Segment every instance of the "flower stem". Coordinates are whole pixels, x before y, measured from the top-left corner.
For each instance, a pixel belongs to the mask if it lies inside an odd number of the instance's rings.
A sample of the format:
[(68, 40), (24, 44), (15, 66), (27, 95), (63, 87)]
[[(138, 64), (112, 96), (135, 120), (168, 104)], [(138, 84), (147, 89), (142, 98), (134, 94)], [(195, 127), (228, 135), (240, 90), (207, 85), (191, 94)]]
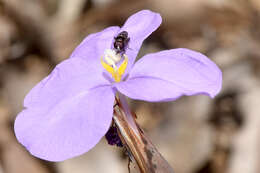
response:
[(129, 108), (125, 97), (119, 93), (117, 101), (118, 106), (114, 107), (114, 114), (113, 118), (118, 129), (120, 133), (119, 136), (129, 152), (130, 152), (137, 164), (141, 173), (173, 173), (173, 170), (166, 160), (162, 156), (151, 142), (147, 137), (143, 130), (139, 127), (134, 117)]

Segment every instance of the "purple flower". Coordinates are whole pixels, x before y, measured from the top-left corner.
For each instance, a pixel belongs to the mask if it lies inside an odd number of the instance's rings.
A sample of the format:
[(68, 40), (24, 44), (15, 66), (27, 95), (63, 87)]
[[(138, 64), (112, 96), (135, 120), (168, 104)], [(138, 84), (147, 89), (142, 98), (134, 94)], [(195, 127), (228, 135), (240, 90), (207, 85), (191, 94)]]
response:
[[(134, 64), (135, 59), (144, 39), (148, 37), (152, 32), (158, 28), (162, 20), (159, 14), (147, 10), (143, 10), (131, 16), (121, 28), (116, 26), (107, 28), (100, 32), (88, 36), (76, 49), (72, 54), (70, 58), (57, 65), (50, 75), (45, 78), (32, 89), (26, 97), (24, 101), (24, 105), (25, 109), (17, 116), (15, 123), (15, 133), (17, 138), (29, 151), (33, 155), (42, 159), (53, 161), (60, 161), (80, 155), (88, 151), (96, 145), (109, 129), (112, 120), (113, 112), (113, 105), (116, 92), (120, 92), (125, 95), (133, 99), (143, 100), (152, 102), (163, 101), (173, 101), (183, 95), (205, 94), (213, 97), (220, 91), (222, 82), (222, 74), (218, 67), (210, 60), (205, 56), (197, 52), (183, 48), (167, 50), (146, 55)], [(114, 39), (121, 31), (127, 31), (130, 40), (123, 56), (115, 52), (113, 48)]]

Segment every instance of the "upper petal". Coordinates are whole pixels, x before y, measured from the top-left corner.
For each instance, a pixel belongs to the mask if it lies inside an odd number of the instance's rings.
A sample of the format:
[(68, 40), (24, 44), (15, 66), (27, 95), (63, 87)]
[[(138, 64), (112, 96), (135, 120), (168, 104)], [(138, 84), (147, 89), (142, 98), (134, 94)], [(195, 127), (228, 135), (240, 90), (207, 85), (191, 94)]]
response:
[(60, 102), (53, 107), (48, 109), (41, 107), (34, 107), (23, 110), (16, 119), (14, 127), (16, 136), (19, 142), (23, 144), (31, 154), (42, 159), (52, 161), (60, 161), (77, 156), (86, 152), (96, 145), (102, 137), (107, 131), (110, 125), (112, 119), (114, 98), (114, 93), (110, 86), (103, 87), (100, 87), (81, 93)]
[(130, 38), (130, 40), (127, 50), (126, 48), (126, 53), (129, 59), (128, 67), (127, 72), (131, 68), (133, 64), (141, 46), (144, 40), (154, 31), (159, 27), (162, 21), (160, 14), (153, 12), (149, 10), (143, 10), (136, 13), (129, 17), (119, 32), (123, 31), (127, 31)]
[(70, 58), (57, 65), (53, 72), (43, 80), (34, 87), (26, 97), (24, 101), (24, 107), (41, 106), (46, 103), (45, 107), (49, 106), (53, 106), (57, 103), (63, 99), (74, 96), (74, 95), (87, 90), (96, 86), (110, 83), (104, 78), (104, 70), (101, 64), (100, 60), (106, 48), (110, 48), (113, 39), (113, 35), (119, 31), (119, 27), (110, 27), (102, 31), (94, 34), (92, 34), (85, 38), (83, 42), (75, 49)]
[(43, 107), (47, 109), (54, 107), (58, 104), (64, 100), (69, 99), (74, 96), (87, 91), (92, 88), (102, 85), (110, 84), (103, 76), (99, 68), (86, 61), (79, 58), (68, 59), (57, 65), (53, 71), (33, 88), (26, 96), (24, 102), (24, 107), (30, 108), (31, 107)]
[(94, 62), (100, 65), (100, 60), (101, 56), (103, 56), (105, 49), (110, 49), (112, 45), (114, 40), (114, 36), (117, 34), (120, 29), (119, 27), (115, 26), (104, 29), (103, 31), (97, 33), (91, 34), (84, 39), (79, 46), (75, 49), (71, 55), (71, 58), (81, 58), (87, 60), (88, 62), (91, 61), (91, 63), (95, 63)]
[(127, 81), (117, 84), (116, 86), (119, 91), (131, 98), (152, 101), (163, 101), (174, 100), (183, 95), (206, 94), (213, 98), (220, 90), (222, 83), (222, 74), (219, 68), (208, 58), (200, 53), (190, 50), (181, 48), (179, 49), (174, 49), (146, 55), (136, 63), (131, 71)]

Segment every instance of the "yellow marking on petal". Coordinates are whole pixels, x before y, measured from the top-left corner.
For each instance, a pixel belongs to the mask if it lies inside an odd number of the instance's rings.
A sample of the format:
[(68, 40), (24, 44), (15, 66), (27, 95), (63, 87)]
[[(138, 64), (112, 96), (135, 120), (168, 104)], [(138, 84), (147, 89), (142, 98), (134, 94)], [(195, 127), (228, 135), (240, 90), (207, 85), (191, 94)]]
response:
[(117, 73), (119, 72), (115, 72), (113, 78), (115, 79), (115, 83), (116, 81), (117, 83), (121, 81), (121, 76)]
[(120, 79), (121, 77), (124, 73), (127, 67), (128, 62), (128, 58), (124, 53), (124, 60), (118, 69), (118, 74), (120, 75)]
[(114, 68), (104, 62), (102, 58), (101, 61), (101, 63), (105, 70), (108, 71), (113, 77), (114, 69)]
[(117, 78), (120, 78), (118, 77), (115, 69), (103, 61), (103, 59), (101, 59), (101, 63), (105, 70), (110, 73), (117, 83), (118, 79), (119, 81), (121, 80)]
[[(126, 55), (124, 55), (124, 60), (119, 67), (118, 69), (115, 64), (111, 66), (111, 63), (109, 62), (106, 63), (103, 59), (102, 57), (101, 59), (101, 63), (104, 69), (111, 74), (115, 81), (116, 82), (120, 82), (121, 80), (121, 78), (125, 71), (127, 67), (128, 61), (128, 59)], [(106, 58), (105, 60), (107, 61)]]

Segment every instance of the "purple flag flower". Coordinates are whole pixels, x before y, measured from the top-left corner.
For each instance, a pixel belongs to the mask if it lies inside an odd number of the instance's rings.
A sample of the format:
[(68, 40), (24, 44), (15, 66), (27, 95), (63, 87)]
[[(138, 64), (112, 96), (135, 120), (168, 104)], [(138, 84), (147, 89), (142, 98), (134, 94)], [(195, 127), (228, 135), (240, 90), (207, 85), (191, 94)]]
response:
[[(119, 92), (133, 99), (143, 100), (152, 102), (161, 101), (172, 101), (183, 95), (205, 94), (213, 97), (220, 91), (222, 82), (222, 75), (220, 69), (210, 60), (205, 56), (197, 52), (183, 48), (167, 50), (146, 55), (134, 64), (135, 59), (144, 39), (148, 37), (152, 32), (158, 28), (162, 20), (159, 14), (147, 10), (143, 10), (131, 16), (122, 27), (110, 27), (100, 32), (90, 35), (75, 49), (70, 58), (57, 65), (50, 75), (45, 78), (32, 89), (26, 97), (24, 101), (24, 105), (25, 109), (17, 116), (15, 123), (15, 133), (17, 138), (27, 149), (31, 154), (42, 159), (53, 161), (60, 161), (80, 155), (88, 151), (96, 145), (109, 129), (112, 119), (115, 93)], [(115, 51), (114, 44), (115, 37), (123, 31), (126, 31), (130, 40), (126, 44), (122, 54)]]

